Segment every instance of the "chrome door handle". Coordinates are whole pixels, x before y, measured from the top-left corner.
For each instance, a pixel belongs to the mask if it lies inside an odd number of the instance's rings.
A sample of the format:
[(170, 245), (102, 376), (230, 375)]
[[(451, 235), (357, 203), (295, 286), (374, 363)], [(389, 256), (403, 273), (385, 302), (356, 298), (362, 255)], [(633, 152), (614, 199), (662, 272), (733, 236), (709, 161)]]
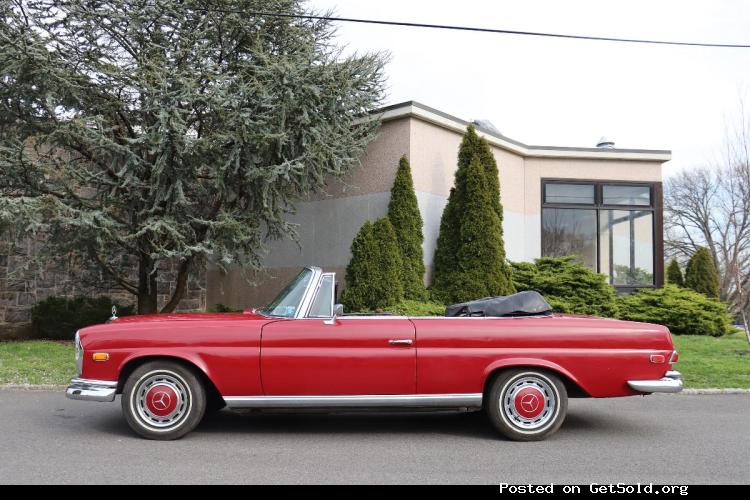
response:
[(392, 339), (387, 342), (392, 345), (412, 345), (413, 341), (410, 339)]

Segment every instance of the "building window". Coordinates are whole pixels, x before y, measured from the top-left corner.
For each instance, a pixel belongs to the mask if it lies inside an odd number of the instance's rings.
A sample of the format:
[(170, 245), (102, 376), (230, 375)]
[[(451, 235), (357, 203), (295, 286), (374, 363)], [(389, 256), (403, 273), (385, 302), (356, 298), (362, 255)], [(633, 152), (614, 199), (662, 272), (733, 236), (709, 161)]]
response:
[(599, 271), (609, 275), (611, 284), (618, 286), (652, 286), (654, 282), (653, 263), (653, 213), (649, 211), (621, 210), (599, 210)]
[(596, 269), (597, 253), (596, 210), (558, 208), (545, 208), (543, 212), (542, 225), (542, 256), (557, 256), (576, 255), (589, 267)]
[(545, 184), (545, 199), (547, 203), (572, 204), (594, 204), (595, 200), (594, 189), (594, 184), (553, 183)]
[(543, 181), (542, 232), (542, 256), (554, 257), (576, 255), (587, 266), (608, 276), (611, 284), (620, 287), (649, 287), (655, 285), (654, 219), (653, 186), (648, 184), (630, 184), (626, 183)]
[(651, 206), (651, 190), (650, 186), (636, 185), (602, 185), (602, 205), (626, 205)]

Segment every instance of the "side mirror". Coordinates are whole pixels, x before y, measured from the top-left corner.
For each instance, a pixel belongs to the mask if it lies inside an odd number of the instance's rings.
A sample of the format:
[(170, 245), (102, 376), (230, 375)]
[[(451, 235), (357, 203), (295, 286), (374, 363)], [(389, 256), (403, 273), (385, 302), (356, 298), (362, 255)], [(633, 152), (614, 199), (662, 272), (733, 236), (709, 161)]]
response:
[(336, 324), (336, 321), (338, 316), (342, 316), (344, 312), (344, 309), (342, 304), (335, 304), (333, 307), (333, 314), (331, 318), (326, 320), (324, 320), (324, 323), (328, 325), (332, 325)]

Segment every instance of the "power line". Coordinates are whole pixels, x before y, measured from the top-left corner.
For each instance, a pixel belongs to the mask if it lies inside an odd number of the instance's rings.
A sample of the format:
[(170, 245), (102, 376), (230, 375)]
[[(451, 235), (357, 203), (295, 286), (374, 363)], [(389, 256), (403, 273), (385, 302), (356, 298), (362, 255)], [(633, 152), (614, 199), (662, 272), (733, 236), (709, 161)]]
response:
[(719, 48), (750, 48), (750, 44), (738, 44), (716, 43), (639, 39), (595, 36), (542, 32), (512, 30), (450, 25), (433, 24), (353, 18), (306, 14), (296, 14), (256, 11), (245, 11), (199, 8), (195, 7), (194, 10), (230, 14), (239, 14), (247, 16), (260, 16), (330, 21), (335, 22), (368, 24), (418, 28), (439, 29), (499, 34), (585, 40), (594, 41), (681, 46)]

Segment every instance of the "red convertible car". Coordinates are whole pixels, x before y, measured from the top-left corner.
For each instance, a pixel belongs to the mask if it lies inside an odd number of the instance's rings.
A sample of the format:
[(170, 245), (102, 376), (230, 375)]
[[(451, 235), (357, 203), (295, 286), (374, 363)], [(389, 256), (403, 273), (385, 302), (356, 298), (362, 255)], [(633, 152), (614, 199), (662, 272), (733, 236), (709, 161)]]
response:
[(66, 391), (70, 399), (113, 402), (120, 393), (122, 409), (129, 426), (142, 437), (165, 440), (180, 438), (195, 428), (206, 412), (223, 408), (347, 410), (357, 409), (484, 410), (499, 432), (512, 440), (540, 440), (554, 433), (564, 421), (569, 397), (617, 397), (659, 392), (678, 392), (683, 388), (680, 374), (671, 368), (677, 357), (668, 329), (658, 325), (589, 317), (559, 315), (546, 312), (506, 316), (408, 317), (393, 315), (344, 315), (341, 305), (335, 305), (335, 275), (314, 267), (305, 268), (267, 307), (242, 313), (153, 315), (114, 318), (107, 323), (80, 329), (75, 338), (78, 374)]

